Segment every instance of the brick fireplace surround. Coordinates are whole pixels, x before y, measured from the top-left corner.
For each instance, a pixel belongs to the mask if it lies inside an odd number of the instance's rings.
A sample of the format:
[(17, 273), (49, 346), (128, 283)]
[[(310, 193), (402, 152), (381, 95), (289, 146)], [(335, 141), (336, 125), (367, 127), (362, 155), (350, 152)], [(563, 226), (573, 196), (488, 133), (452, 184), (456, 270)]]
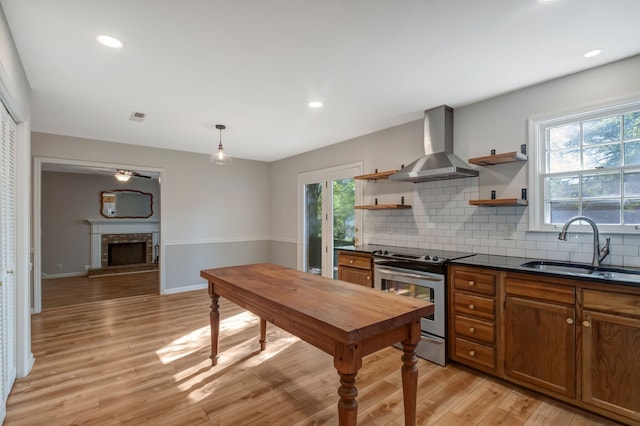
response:
[[(91, 229), (91, 263), (87, 268), (88, 276), (103, 275), (110, 273), (117, 273), (133, 271), (153, 270), (159, 268), (155, 257), (160, 254), (155, 251), (159, 246), (159, 220), (155, 219), (86, 219)], [(108, 251), (109, 244), (120, 243), (145, 242), (145, 264), (108, 266)]]
[(102, 268), (109, 266), (108, 259), (108, 248), (109, 244), (134, 243), (145, 243), (145, 263), (153, 263), (153, 233), (134, 233), (132, 234), (101, 234), (101, 262)]

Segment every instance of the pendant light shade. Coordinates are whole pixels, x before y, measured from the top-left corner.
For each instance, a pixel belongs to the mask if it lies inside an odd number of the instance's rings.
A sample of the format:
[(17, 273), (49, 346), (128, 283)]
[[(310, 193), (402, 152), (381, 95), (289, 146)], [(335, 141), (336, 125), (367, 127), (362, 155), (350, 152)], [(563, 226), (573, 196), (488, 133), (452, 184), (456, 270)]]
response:
[(219, 165), (225, 165), (231, 163), (232, 160), (230, 156), (224, 153), (221, 138), (221, 132), (227, 127), (224, 125), (218, 124), (214, 127), (219, 130), (220, 134), (220, 138), (218, 147), (216, 152), (212, 154), (210, 158), (210, 162)]

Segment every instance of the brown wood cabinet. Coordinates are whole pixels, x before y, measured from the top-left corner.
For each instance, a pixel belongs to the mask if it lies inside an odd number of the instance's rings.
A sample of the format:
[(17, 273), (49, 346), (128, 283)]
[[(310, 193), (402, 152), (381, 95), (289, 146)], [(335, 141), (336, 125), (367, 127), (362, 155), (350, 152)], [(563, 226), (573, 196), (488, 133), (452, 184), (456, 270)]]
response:
[(573, 398), (576, 394), (576, 318), (574, 288), (568, 287), (559, 292), (542, 283), (527, 279), (519, 275), (512, 276), (507, 275), (505, 282), (505, 290), (506, 294), (504, 312), (505, 338), (505, 374), (511, 378), (538, 386), (559, 394)]
[(472, 266), (450, 265), (449, 270), (449, 359), (546, 394), (627, 424), (640, 425), (640, 362), (640, 288), (622, 286), (530, 273), (497, 270)]
[(369, 287), (373, 287), (373, 261), (371, 253), (340, 250), (338, 253), (338, 279), (341, 280)]
[(640, 382), (640, 295), (629, 295), (590, 290), (583, 291), (582, 339), (582, 400), (586, 403), (620, 414), (640, 422), (640, 392), (637, 387)]
[(497, 361), (496, 352), (496, 293), (497, 275), (495, 271), (461, 267), (450, 268), (449, 277), (449, 310), (450, 314), (448, 340), (450, 358), (484, 371), (496, 374)]

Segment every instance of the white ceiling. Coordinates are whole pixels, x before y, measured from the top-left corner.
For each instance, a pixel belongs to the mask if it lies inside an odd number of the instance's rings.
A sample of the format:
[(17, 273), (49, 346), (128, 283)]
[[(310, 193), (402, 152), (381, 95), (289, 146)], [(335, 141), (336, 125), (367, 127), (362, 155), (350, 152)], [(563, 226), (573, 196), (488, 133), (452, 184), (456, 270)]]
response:
[[(640, 53), (637, 19), (640, 14), (640, 0), (486, 0), (207, 0), (121, 0), (99, 1), (75, 0), (0, 0), (32, 88), (32, 131), (44, 132), (209, 154), (215, 150), (219, 136), (214, 124), (227, 125), (221, 136), (226, 152), (233, 157), (272, 161), (421, 118), (424, 110), (442, 104), (458, 107), (513, 90)], [(124, 49), (112, 50), (96, 43), (97, 34), (117, 35), (125, 44)], [(587, 60), (582, 54), (593, 48), (603, 48), (602, 55)], [(134, 111), (148, 114), (143, 123), (128, 120)], [(311, 99), (324, 101), (324, 107), (315, 111), (306, 106)]]

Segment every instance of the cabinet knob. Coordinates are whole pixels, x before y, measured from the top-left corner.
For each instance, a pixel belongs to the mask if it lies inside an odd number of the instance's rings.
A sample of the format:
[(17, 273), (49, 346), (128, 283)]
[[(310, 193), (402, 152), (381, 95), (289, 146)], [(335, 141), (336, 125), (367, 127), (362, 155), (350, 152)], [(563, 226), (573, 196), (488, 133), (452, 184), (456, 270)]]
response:
[(372, 277), (368, 276), (365, 278), (369, 281), (371, 278)]
[(475, 328), (474, 327), (470, 327), (469, 330), (470, 333), (474, 333), (475, 332)]
[(468, 307), (470, 310), (474, 310), (475, 309), (475, 305), (473, 304), (469, 304)]
[(571, 318), (567, 318), (566, 321), (568, 324), (573, 324), (574, 322), (575, 321)]
[(583, 326), (586, 327), (590, 327), (590, 323), (589, 322), (585, 320), (584, 322), (583, 320)]
[(352, 258), (349, 262), (351, 263), (349, 264), (353, 264), (354, 262), (354, 261)]
[(469, 351), (469, 355), (472, 357), (476, 356), (475, 355), (475, 351), (474, 350), (470, 350), (472, 351)]
[(469, 281), (469, 286), (474, 286), (475, 284), (476, 283), (472, 280)]

